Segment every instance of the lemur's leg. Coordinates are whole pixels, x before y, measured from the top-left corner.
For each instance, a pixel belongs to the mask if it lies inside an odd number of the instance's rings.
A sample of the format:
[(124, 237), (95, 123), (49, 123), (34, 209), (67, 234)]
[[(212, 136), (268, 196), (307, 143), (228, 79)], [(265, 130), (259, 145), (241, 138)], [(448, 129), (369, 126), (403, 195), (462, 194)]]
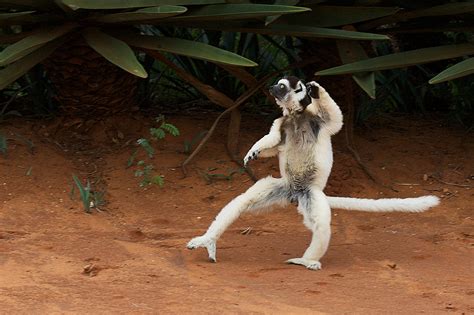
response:
[(328, 131), (330, 135), (334, 135), (341, 130), (343, 123), (343, 116), (341, 111), (339, 107), (324, 88), (314, 81), (307, 83), (318, 88), (319, 99), (312, 99), (312, 103), (308, 106), (308, 110), (319, 116), (323, 123), (322, 127)]
[(209, 255), (209, 259), (214, 262), (216, 261), (216, 242), (223, 233), (243, 212), (252, 211), (272, 206), (276, 204), (285, 205), (289, 203), (289, 191), (288, 186), (285, 180), (281, 178), (266, 177), (260, 180), (252, 186), (244, 193), (235, 198), (223, 208), (209, 227), (207, 231), (204, 235), (194, 238), (187, 244), (188, 249), (194, 249), (200, 247), (206, 247)]
[(307, 227), (311, 229), (313, 233), (311, 243), (301, 258), (288, 259), (286, 263), (302, 265), (312, 270), (316, 270), (321, 269), (320, 259), (326, 252), (329, 244), (331, 229), (330, 231), (331, 211), (326, 196), (322, 191), (318, 190), (309, 191), (309, 196), (300, 198), (298, 209), (304, 216), (304, 222)]
[[(284, 118), (279, 118), (274, 121), (269, 133), (263, 137), (253, 145), (244, 158), (244, 165), (246, 165), (249, 161), (253, 159), (257, 159), (261, 152), (265, 150), (272, 149), (279, 145), (281, 141), (281, 133), (280, 128), (282, 124)], [(267, 154), (264, 156), (273, 156)], [(272, 153), (272, 151), (266, 153)]]

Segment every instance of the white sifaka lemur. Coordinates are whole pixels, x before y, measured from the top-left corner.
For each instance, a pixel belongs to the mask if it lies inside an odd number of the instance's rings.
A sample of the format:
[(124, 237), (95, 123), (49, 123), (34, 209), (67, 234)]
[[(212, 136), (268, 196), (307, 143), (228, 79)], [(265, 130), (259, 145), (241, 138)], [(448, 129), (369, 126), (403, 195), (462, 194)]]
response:
[(320, 260), (328, 248), (330, 237), (331, 208), (377, 212), (399, 211), (404, 212), (421, 212), (437, 205), (440, 200), (435, 196), (424, 196), (416, 198), (404, 198), (368, 199), (326, 196), (323, 191), (331, 171), (333, 160), (331, 137), (341, 129), (343, 124), (343, 117), (340, 109), (324, 88), (314, 81), (305, 84), (299, 79), (293, 76), (280, 79), (269, 91), (283, 111), (283, 116), (274, 121), (269, 133), (255, 143), (244, 158), (244, 165), (253, 159), (278, 155), (281, 178), (266, 177), (258, 181), (244, 193), (235, 198), (221, 210), (204, 235), (192, 239), (186, 246), (190, 249), (205, 247), (212, 262), (216, 262), (216, 242), (225, 230), (244, 212), (254, 212), (274, 206), (284, 206), (290, 203), (298, 203), (298, 212), (303, 215), (305, 226), (313, 232), (311, 243), (301, 258), (288, 259), (287, 263), (302, 265), (313, 270), (321, 269)]

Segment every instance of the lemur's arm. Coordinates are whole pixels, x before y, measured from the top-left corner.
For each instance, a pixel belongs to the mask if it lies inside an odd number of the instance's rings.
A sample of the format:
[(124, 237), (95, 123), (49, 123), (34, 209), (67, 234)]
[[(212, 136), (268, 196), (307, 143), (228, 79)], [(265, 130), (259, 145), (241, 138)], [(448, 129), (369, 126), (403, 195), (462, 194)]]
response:
[[(308, 83), (308, 85), (314, 86), (317, 94), (312, 97), (312, 103), (306, 108), (311, 112), (319, 117), (323, 121), (322, 128), (327, 130), (329, 134), (333, 135), (340, 131), (342, 127), (343, 123), (343, 116), (341, 111), (339, 107), (323, 87), (314, 81)], [(319, 98), (316, 96), (319, 95)]]
[(279, 152), (275, 149), (281, 143), (281, 126), (283, 122), (283, 117), (282, 117), (275, 120), (268, 134), (263, 137), (253, 145), (249, 151), (246, 155), (244, 159), (244, 166), (252, 159), (256, 159), (259, 155), (263, 157), (268, 157), (276, 155)]

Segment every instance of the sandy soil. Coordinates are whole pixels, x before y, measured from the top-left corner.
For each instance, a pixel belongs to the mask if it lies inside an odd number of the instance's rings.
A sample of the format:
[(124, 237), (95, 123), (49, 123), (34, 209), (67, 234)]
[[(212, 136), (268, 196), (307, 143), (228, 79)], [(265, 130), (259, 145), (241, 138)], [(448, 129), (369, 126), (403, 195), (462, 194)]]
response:
[[(293, 206), (263, 215), (242, 217), (223, 236), (218, 244), (218, 264), (207, 262), (205, 251), (187, 251), (184, 246), (190, 238), (202, 233), (222, 206), (253, 183), (246, 174), (235, 174), (232, 180), (217, 180), (209, 184), (203, 178), (202, 173), (226, 173), (236, 168), (224, 151), (225, 127), (189, 167), (189, 176), (184, 179), (178, 165), (184, 158), (182, 142), (210, 126), (212, 115), (205, 119), (194, 117), (167, 117), (182, 130), (182, 136), (160, 143), (154, 163), (158, 172), (165, 175), (166, 187), (140, 188), (133, 169), (125, 166), (133, 148), (124, 144), (147, 134), (149, 123), (142, 117), (118, 117), (90, 125), (92, 138), (75, 129), (79, 123), (57, 129), (57, 122), (37, 122), (13, 121), (0, 128), (10, 138), (8, 157), (0, 157), (0, 309), (6, 313), (111, 313), (135, 314), (168, 313), (326, 314), (465, 314), (474, 313), (474, 224), (474, 137), (462, 130), (456, 130), (437, 121), (403, 117), (381, 123), (357, 134), (355, 139), (363, 160), (385, 183), (393, 185), (399, 192), (379, 187), (368, 179), (346, 151), (341, 134), (335, 138), (335, 164), (327, 191), (330, 195), (376, 197), (405, 197), (433, 194), (443, 197), (442, 206), (420, 214), (373, 214), (335, 210), (333, 216), (333, 237), (321, 271), (309, 271), (299, 266), (283, 264), (286, 259), (301, 256), (311, 237)], [(72, 173), (83, 177), (101, 175), (107, 188), (106, 206), (90, 214), (85, 213), (79, 200), (71, 200)], [(241, 141), (242, 154), (270, 127), (270, 121), (246, 116)], [(278, 174), (276, 159), (254, 161), (252, 166), (259, 177)], [(30, 139), (35, 145), (34, 154), (30, 154), (28, 146), (14, 134)], [(83, 141), (68, 143), (67, 138), (72, 134)]]

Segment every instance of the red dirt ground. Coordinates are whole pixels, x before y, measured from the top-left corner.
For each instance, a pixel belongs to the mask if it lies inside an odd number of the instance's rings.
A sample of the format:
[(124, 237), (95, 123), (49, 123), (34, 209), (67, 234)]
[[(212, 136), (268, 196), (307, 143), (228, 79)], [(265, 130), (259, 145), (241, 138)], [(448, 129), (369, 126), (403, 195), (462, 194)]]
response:
[[(474, 143), (472, 134), (446, 126), (435, 120), (399, 118), (379, 123), (356, 135), (358, 150), (369, 168), (386, 183), (394, 186), (399, 192), (381, 188), (369, 180), (348, 154), (341, 134), (335, 138), (335, 164), (327, 191), (330, 195), (376, 197), (408, 197), (431, 194), (443, 197), (441, 206), (421, 214), (374, 214), (335, 210), (333, 216), (333, 237), (321, 271), (309, 271), (300, 266), (283, 264), (286, 259), (301, 256), (311, 237), (294, 207), (256, 216), (247, 215), (238, 220), (223, 236), (218, 244), (218, 264), (208, 263), (205, 250), (187, 251), (184, 246), (191, 237), (202, 234), (222, 206), (253, 183), (246, 174), (236, 174), (231, 181), (221, 180), (208, 184), (200, 174), (210, 168), (218, 168), (212, 173), (225, 173), (236, 167), (224, 152), (224, 127), (189, 167), (189, 176), (183, 179), (178, 165), (186, 156), (181, 153), (183, 142), (209, 126), (213, 118), (171, 117), (167, 119), (181, 129), (182, 136), (162, 142), (154, 162), (158, 172), (165, 175), (166, 187), (140, 188), (133, 168), (124, 168), (133, 147), (124, 145), (146, 135), (150, 124), (143, 117), (117, 117), (90, 126), (92, 138), (80, 132), (74, 135), (80, 145), (65, 141), (66, 135), (72, 135), (77, 125), (57, 129), (54, 122), (11, 121), (0, 129), (14, 139), (14, 132), (32, 140), (36, 147), (33, 156), (23, 141), (10, 139), (7, 159), (0, 156), (0, 309), (7, 313), (125, 313), (130, 314), (173, 313), (314, 314), (409, 314), (474, 313), (474, 224)], [(86, 172), (101, 174), (107, 183), (107, 206), (89, 215), (83, 211), (80, 201), (70, 199), (72, 173), (87, 177)], [(242, 156), (252, 143), (265, 133), (271, 122), (246, 116), (241, 139)], [(254, 161), (252, 165), (258, 177), (278, 174), (276, 159)], [(249, 227), (250, 233), (240, 233)]]

